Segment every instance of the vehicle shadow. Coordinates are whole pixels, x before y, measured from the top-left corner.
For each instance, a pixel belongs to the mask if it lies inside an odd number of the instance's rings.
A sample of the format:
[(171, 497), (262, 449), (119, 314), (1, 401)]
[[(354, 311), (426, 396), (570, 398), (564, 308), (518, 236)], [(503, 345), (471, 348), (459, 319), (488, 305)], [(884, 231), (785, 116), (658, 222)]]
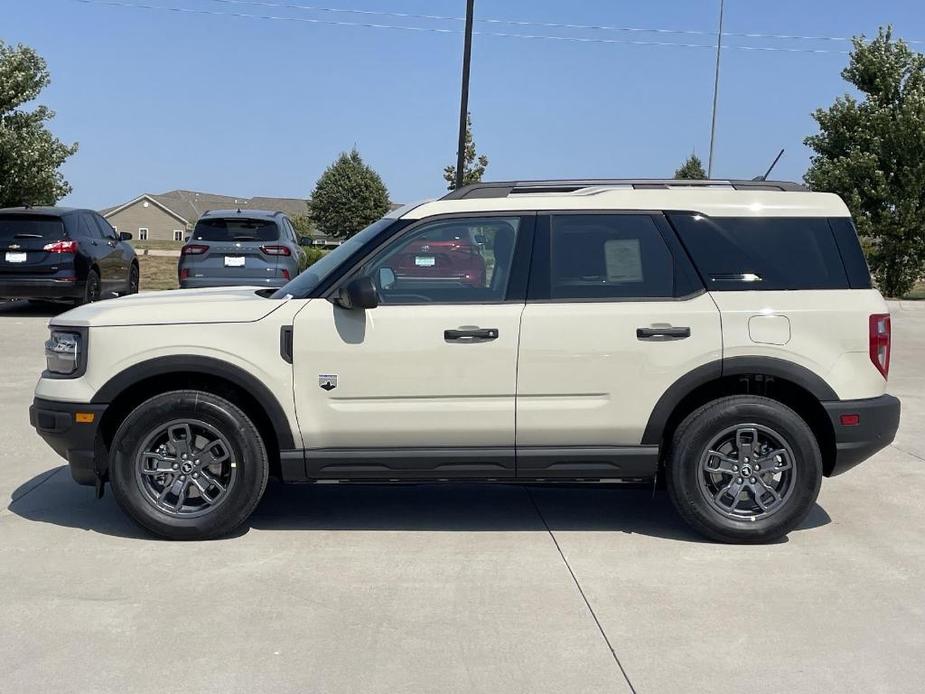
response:
[[(706, 541), (689, 529), (676, 514), (664, 490), (652, 494), (651, 488), (592, 485), (538, 485), (458, 483), (309, 485), (286, 486), (272, 480), (260, 505), (236, 536), (246, 534), (250, 528), (265, 530), (422, 531), (518, 531), (545, 532), (547, 524), (552, 532), (602, 531), (644, 535), (662, 539), (697, 543)], [(110, 492), (97, 502), (91, 489), (73, 484), (64, 465), (40, 474), (14, 490), (8, 508), (13, 514), (32, 521), (82, 529), (121, 537), (152, 539), (149, 535), (135, 526), (119, 509)], [(798, 531), (824, 526), (831, 521), (827, 513), (817, 503)]]
[(11, 301), (0, 301), (0, 316), (33, 317), (52, 317), (60, 314), (73, 308), (73, 304), (59, 303), (33, 302), (22, 300), (13, 300)]

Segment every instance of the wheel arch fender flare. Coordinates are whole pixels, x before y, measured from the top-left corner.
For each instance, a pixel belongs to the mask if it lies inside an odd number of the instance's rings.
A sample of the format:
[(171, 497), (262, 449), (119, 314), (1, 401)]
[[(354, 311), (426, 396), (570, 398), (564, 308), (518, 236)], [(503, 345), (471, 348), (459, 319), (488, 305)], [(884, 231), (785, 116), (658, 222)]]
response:
[(264, 411), (271, 424), (281, 450), (296, 448), (288, 418), (278, 399), (262, 381), (241, 367), (212, 357), (193, 355), (172, 355), (150, 359), (130, 366), (109, 379), (96, 393), (90, 401), (94, 404), (108, 404), (139, 382), (155, 377), (192, 372), (222, 379), (246, 391)]
[(698, 388), (723, 377), (752, 374), (759, 374), (776, 378), (790, 382), (808, 392), (819, 401), (836, 401), (840, 399), (828, 383), (808, 368), (787, 360), (762, 356), (742, 356), (716, 360), (699, 366), (680, 377), (665, 391), (656, 403), (650, 415), (644, 431), (641, 443), (645, 445), (657, 445), (661, 443), (668, 420), (684, 399)]

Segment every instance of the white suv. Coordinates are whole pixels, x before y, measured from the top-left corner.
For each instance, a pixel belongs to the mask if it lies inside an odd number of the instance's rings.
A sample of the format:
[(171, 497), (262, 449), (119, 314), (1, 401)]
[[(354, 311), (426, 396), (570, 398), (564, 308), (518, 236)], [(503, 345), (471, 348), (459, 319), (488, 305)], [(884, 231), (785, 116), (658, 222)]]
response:
[(443, 480), (612, 482), (664, 480), (678, 512), (699, 532), (722, 542), (763, 542), (782, 536), (801, 522), (816, 499), (822, 477), (844, 472), (891, 442), (899, 423), (899, 401), (885, 393), (890, 357), (890, 316), (871, 281), (848, 210), (836, 195), (810, 192), (795, 184), (760, 181), (648, 181), (606, 180), (475, 184), (433, 201), (401, 208), (360, 232), (281, 289), (225, 288), (142, 294), (75, 309), (51, 320), (46, 369), (37, 385), (30, 419), (42, 437), (68, 461), (75, 481), (102, 489), (108, 480), (121, 507), (142, 526), (163, 537), (186, 539), (219, 537), (243, 523), (259, 502), (270, 474), (286, 482)]

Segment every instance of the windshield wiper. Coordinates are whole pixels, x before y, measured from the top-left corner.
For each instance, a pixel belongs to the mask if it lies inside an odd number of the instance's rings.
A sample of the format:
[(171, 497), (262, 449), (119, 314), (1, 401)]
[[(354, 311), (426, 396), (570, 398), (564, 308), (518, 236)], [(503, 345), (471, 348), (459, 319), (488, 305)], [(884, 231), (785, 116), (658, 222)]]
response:
[(41, 239), (44, 237), (40, 234), (17, 233), (19, 234), (15, 234), (13, 238), (19, 238), (21, 239), (26, 238), (30, 238)]

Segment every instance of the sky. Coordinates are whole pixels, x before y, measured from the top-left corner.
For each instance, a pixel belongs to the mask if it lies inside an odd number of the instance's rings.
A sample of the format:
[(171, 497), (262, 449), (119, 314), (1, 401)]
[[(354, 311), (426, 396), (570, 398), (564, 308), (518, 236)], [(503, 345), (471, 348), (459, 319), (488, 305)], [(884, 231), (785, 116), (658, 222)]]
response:
[[(442, 167), (455, 161), (463, 37), (461, 20), (382, 15), (378, 13), (463, 17), (465, 0), (0, 0), (0, 40), (33, 46), (47, 61), (53, 81), (37, 100), (57, 112), (50, 128), (63, 142), (79, 142), (79, 151), (61, 170), (74, 189), (65, 204), (99, 208), (178, 188), (239, 196), (307, 197), (319, 175), (342, 152), (356, 146), (366, 161), (380, 173), (394, 202), (409, 202), (443, 193)], [(486, 180), (611, 177), (670, 177), (691, 151), (708, 160), (719, 0), (476, 0), (470, 102), (476, 145), (490, 160)], [(810, 113), (849, 89), (840, 76), (850, 45), (847, 41), (725, 36), (721, 65), (713, 177), (748, 179), (763, 173), (781, 147), (787, 150), (771, 177), (800, 180), (811, 156), (801, 141), (816, 129)], [(875, 34), (879, 25), (893, 24), (896, 36), (925, 42), (925, 3), (920, 0), (775, 0), (726, 0), (724, 33), (842, 37)], [(345, 26), (329, 22), (416, 27), (441, 31)], [(824, 52), (744, 50), (742, 46)], [(147, 5), (199, 12), (180, 12), (123, 5)], [(666, 31), (621, 31), (616, 28), (657, 29)], [(378, 14), (335, 12), (331, 9), (364, 11)], [(612, 28), (570, 28), (553, 24)], [(521, 38), (510, 34), (560, 38)]]

